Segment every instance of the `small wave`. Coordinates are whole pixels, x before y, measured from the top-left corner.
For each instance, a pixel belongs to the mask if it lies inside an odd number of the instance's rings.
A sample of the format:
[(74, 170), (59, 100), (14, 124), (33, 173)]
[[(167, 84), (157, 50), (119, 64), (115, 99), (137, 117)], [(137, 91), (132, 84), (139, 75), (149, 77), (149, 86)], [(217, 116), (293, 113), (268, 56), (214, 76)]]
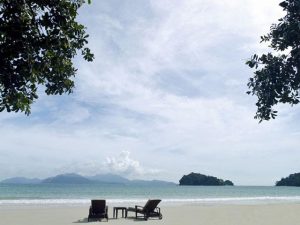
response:
[[(300, 202), (300, 196), (281, 196), (277, 197), (269, 196), (265, 196), (261, 197), (235, 197), (213, 198), (199, 198), (191, 199), (193, 198), (187, 199), (163, 199), (163, 204), (202, 204), (209, 203), (213, 204), (240, 203), (254, 203), (287, 202)], [(0, 200), (0, 205), (90, 205), (90, 199), (8, 199), (2, 200), (4, 199)], [(143, 203), (147, 201), (147, 199), (107, 199), (107, 203), (110, 205), (121, 204), (132, 204)]]
[(300, 200), (300, 196), (280, 196), (276, 197), (272, 196), (264, 196), (262, 197), (234, 197), (214, 198), (207, 198), (187, 199), (165, 199), (164, 201), (168, 203), (218, 203), (240, 203), (247, 202), (245, 203), (252, 202), (257, 203), (264, 202), (268, 203), (269, 202), (299, 202)]

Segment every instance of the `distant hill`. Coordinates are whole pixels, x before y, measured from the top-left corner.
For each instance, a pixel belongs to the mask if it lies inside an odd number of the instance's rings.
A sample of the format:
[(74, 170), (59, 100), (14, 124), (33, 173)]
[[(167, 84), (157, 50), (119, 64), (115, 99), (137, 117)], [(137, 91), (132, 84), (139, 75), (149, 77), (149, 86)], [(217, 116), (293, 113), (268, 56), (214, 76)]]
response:
[(165, 186), (176, 185), (175, 183), (171, 182), (164, 181), (160, 180), (131, 180), (130, 183), (130, 185), (135, 185), (148, 186), (146, 185), (155, 186)]
[(0, 183), (23, 184), (36, 184), (40, 183), (49, 184), (86, 184), (90, 183), (109, 184), (114, 184), (119, 185), (117, 184), (128, 185), (149, 185), (156, 186), (177, 185), (174, 183), (165, 181), (157, 180), (130, 180), (118, 175), (112, 174), (100, 174), (93, 176), (86, 177), (78, 174), (72, 173), (65, 174), (60, 174), (56, 176), (47, 178), (42, 180), (40, 179), (32, 179), (21, 177), (8, 178), (0, 182)]
[(231, 186), (235, 185), (231, 181), (227, 180), (224, 181), (224, 180), (211, 176), (204, 175), (199, 173), (194, 173), (192, 172), (191, 174), (185, 175), (179, 180), (179, 184), (182, 185), (190, 185), (209, 186), (222, 186), (227, 185)]
[(0, 183), (9, 184), (36, 184), (41, 182), (41, 179), (33, 178), (34, 179), (22, 177), (12, 177), (14, 178), (9, 178), (1, 181)]
[(79, 184), (89, 183), (93, 182), (89, 179), (80, 175), (73, 173), (68, 173), (70, 174), (66, 174), (56, 175), (58, 176), (48, 178), (42, 181), (42, 183), (62, 183)]
[(300, 173), (294, 173), (296, 174), (291, 174), (287, 177), (286, 178), (282, 178), (281, 180), (276, 182), (276, 186), (295, 186), (300, 187)]
[(91, 180), (96, 182), (107, 183), (120, 183), (125, 184), (131, 181), (121, 176), (113, 174), (96, 174), (98, 175), (87, 177), (87, 178)]

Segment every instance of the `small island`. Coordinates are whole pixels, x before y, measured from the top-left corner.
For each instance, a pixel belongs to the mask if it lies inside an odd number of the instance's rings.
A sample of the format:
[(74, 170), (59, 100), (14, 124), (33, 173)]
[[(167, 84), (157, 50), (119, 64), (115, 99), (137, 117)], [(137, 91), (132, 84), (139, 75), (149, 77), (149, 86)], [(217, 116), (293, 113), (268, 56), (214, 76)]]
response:
[(205, 186), (226, 186), (224, 185), (232, 186), (234, 185), (232, 181), (228, 180), (224, 180), (211, 176), (204, 175), (199, 173), (193, 173), (193, 172), (191, 173), (183, 176), (179, 181), (179, 185), (186, 185)]
[(282, 178), (281, 180), (276, 182), (276, 186), (295, 186), (300, 187), (300, 173), (294, 173), (296, 174), (291, 174), (287, 177), (286, 178)]

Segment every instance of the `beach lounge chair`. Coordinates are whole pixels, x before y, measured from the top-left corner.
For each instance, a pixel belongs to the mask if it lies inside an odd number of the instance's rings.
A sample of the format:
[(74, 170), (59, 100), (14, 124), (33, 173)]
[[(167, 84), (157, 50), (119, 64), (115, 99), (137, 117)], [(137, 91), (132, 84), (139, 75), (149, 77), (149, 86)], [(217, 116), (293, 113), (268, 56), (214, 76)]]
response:
[(92, 219), (100, 220), (104, 218), (108, 221), (108, 206), (106, 206), (106, 200), (91, 200), (91, 206), (90, 206), (88, 218), (88, 222)]
[[(150, 217), (157, 217), (160, 219), (162, 219), (162, 215), (160, 211), (160, 208), (156, 206), (162, 201), (158, 199), (154, 199), (152, 200), (148, 200), (144, 207), (136, 205), (133, 209), (133, 207), (129, 207), (127, 210), (127, 212), (135, 212), (135, 215), (136, 219), (139, 218), (143, 218), (146, 220)], [(138, 214), (142, 214), (142, 216), (138, 216)]]

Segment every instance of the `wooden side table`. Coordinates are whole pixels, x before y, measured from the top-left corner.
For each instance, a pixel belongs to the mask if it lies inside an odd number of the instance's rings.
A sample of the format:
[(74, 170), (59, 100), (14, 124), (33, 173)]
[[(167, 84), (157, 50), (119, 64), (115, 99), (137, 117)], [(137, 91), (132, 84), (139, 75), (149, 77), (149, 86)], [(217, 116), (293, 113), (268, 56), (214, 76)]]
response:
[(127, 208), (125, 207), (113, 207), (113, 218), (118, 218), (118, 211), (121, 210), (122, 212), (122, 218), (125, 218), (123, 217), (127, 218)]

